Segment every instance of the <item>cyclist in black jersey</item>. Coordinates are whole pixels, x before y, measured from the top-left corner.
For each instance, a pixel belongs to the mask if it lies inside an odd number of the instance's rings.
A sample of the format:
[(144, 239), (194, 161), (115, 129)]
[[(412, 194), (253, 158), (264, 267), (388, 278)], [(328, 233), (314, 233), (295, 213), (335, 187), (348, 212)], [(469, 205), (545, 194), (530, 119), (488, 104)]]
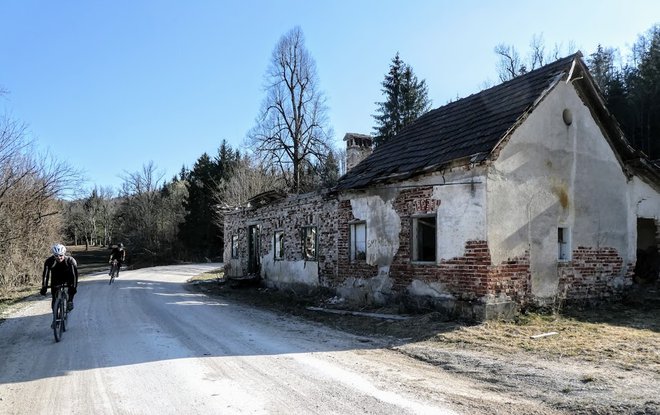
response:
[[(50, 278), (51, 286), (63, 284), (67, 284), (69, 297), (68, 308), (69, 311), (74, 308), (73, 299), (77, 291), (78, 279), (78, 273), (77, 262), (72, 256), (66, 255), (66, 247), (61, 244), (56, 244), (51, 249), (52, 255), (45, 260), (42, 278), (42, 287), (40, 291), (40, 295), (46, 295)], [(52, 304), (54, 304), (56, 292), (51, 289), (52, 299)]]
[[(119, 243), (116, 247), (114, 247), (112, 251), (110, 256), (109, 263), (113, 263), (111, 262), (116, 259), (118, 261), (117, 265), (120, 270), (122, 265), (125, 260), (126, 254), (123, 243)], [(110, 275), (111, 275), (112, 267), (109, 273), (109, 274)]]

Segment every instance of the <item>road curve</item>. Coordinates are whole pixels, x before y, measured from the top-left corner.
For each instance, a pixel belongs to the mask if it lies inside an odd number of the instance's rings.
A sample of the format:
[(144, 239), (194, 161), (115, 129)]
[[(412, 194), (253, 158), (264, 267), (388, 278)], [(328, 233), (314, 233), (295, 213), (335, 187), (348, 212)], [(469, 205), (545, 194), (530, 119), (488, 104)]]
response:
[(61, 342), (55, 344), (50, 324), (49, 297), (34, 296), (17, 306), (0, 326), (0, 414), (356, 414), (453, 414), (442, 394), (449, 387), (455, 392), (462, 388), (460, 381), (448, 379), (437, 369), (382, 347), (381, 340), (351, 335), (285, 316), (188, 291), (183, 284), (190, 277), (221, 266), (214, 263), (156, 267), (122, 272), (114, 284), (108, 285), (108, 275), (97, 274), (81, 279), (69, 326)]

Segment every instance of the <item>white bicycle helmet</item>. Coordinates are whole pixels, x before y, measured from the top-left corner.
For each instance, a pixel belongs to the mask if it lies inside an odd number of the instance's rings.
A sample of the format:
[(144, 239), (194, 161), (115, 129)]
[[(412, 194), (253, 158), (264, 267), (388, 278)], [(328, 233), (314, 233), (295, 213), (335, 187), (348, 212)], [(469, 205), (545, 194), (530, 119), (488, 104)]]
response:
[(60, 244), (55, 244), (57, 245), (53, 245), (52, 250), (51, 248), (53, 255), (57, 256), (64, 255), (65, 255), (66, 251), (66, 247), (64, 245)]

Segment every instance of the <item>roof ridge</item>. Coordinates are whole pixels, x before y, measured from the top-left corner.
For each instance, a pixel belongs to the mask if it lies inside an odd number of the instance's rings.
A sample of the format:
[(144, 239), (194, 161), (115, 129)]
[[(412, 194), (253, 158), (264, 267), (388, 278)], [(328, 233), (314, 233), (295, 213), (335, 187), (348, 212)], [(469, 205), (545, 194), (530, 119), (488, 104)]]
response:
[(395, 175), (408, 177), (425, 172), (432, 168), (437, 168), (454, 160), (470, 157), (475, 154), (489, 154), (526, 111), (533, 107), (552, 85), (556, 84), (558, 77), (568, 72), (573, 61), (582, 57), (581, 53), (577, 52), (507, 81), (429, 111), (404, 128), (391, 140), (375, 148), (373, 152), (340, 178), (337, 189), (347, 189), (364, 187), (382, 177)]

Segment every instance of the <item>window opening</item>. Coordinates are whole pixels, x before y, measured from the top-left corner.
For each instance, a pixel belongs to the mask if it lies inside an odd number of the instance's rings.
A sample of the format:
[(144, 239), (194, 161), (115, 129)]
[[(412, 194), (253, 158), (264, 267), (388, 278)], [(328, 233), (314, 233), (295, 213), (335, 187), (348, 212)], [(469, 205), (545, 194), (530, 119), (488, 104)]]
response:
[(558, 260), (562, 261), (566, 261), (570, 260), (570, 254), (571, 250), (570, 243), (570, 236), (568, 228), (564, 227), (558, 227)]
[(238, 244), (238, 236), (236, 235), (232, 235), (231, 242), (231, 257), (235, 259), (239, 257)]
[(274, 236), (274, 258), (275, 260), (279, 260), (284, 259), (284, 231), (279, 230), (281, 231), (275, 231)]
[(436, 258), (436, 246), (437, 240), (436, 227), (436, 215), (413, 218), (412, 261), (429, 262), (435, 262)]
[(352, 261), (357, 260), (366, 260), (366, 222), (361, 222), (359, 223), (354, 223), (350, 225), (350, 258)]
[(303, 241), (302, 239), (303, 247), (303, 256), (304, 260), (316, 260), (317, 256), (317, 230), (315, 226), (308, 226), (303, 228)]

